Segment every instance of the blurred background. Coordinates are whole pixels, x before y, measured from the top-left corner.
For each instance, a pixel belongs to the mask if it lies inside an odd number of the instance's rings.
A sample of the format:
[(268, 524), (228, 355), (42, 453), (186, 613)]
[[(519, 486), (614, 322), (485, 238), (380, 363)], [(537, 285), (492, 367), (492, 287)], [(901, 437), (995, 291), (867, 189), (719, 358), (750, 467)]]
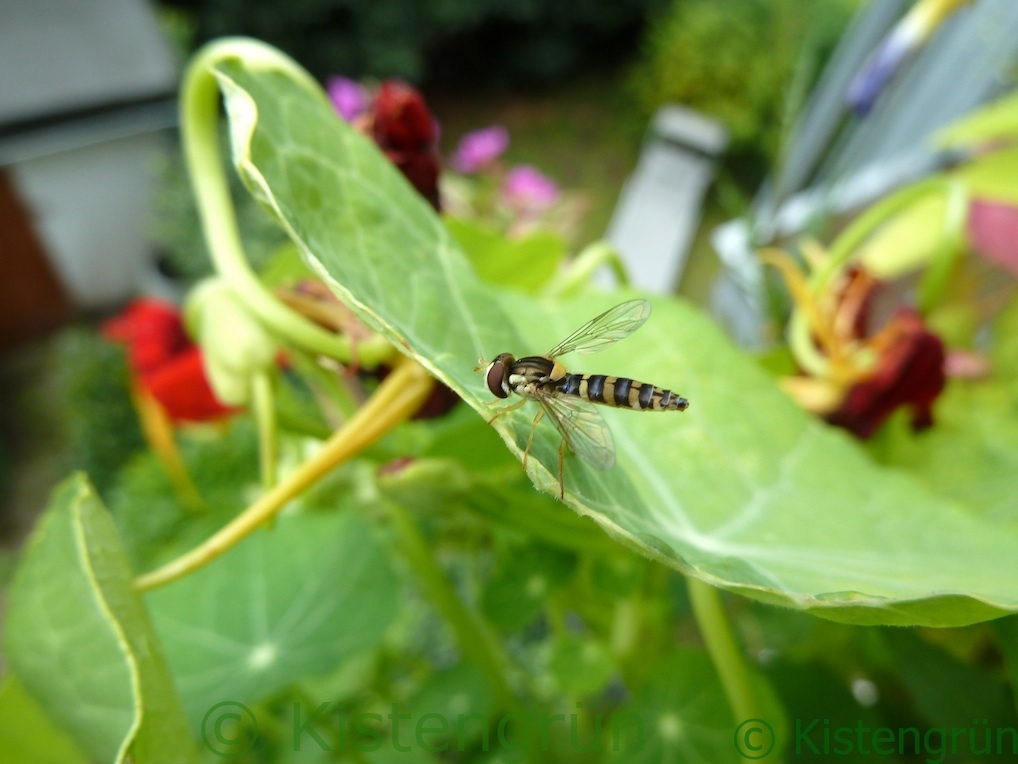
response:
[[(442, 155), (452, 158), (463, 135), (488, 126), (502, 126), (509, 137), (505, 161), (535, 167), (568, 193), (571, 206), (560, 223), (571, 253), (606, 235), (619, 251), (638, 288), (679, 293), (707, 307), (745, 346), (766, 346), (764, 308), (755, 300), (752, 248), (810, 228), (819, 217), (830, 219), (950, 161), (923, 144), (925, 136), (1013, 86), (1018, 5), (1008, 0), (982, 0), (942, 19), (938, 30), (908, 52), (890, 84), (874, 86), (873, 101), (846, 105), (845, 88), (912, 5), (904, 0), (725, 0), (585, 0), (569, 3), (504, 0), (410, 2), (406, 0), (188, 0), (160, 3), (137, 0), (8, 0), (0, 5), (0, 247), (6, 272), (0, 283), (0, 497), (0, 538), (8, 549), (22, 538), (52, 485), (72, 468), (86, 467), (99, 486), (142, 441), (125, 389), (123, 358), (81, 327), (94, 326), (139, 293), (174, 299), (209, 269), (178, 147), (175, 93), (184, 60), (203, 42), (224, 35), (253, 35), (283, 49), (323, 81), (340, 76), (369, 85), (394, 77), (419, 87), (440, 124)], [(253, 257), (271, 251), (281, 236), (259, 211), (239, 194), (241, 224)]]

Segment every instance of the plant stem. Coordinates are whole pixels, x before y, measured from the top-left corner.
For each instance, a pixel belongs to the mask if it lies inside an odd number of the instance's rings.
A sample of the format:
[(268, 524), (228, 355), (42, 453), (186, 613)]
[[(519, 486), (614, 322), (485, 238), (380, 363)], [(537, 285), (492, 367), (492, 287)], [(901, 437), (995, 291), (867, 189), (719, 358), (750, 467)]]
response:
[(504, 674), (506, 660), (498, 645), (476, 614), (462, 603), (438, 564), (410, 514), (396, 502), (386, 501), (385, 505), (399, 540), (400, 546), (417, 582), (421, 585), (430, 602), (452, 628), (464, 658), (478, 667), (485, 673), (491, 683), (500, 707), (513, 706), (514, 699)]
[(193, 514), (207, 510), (206, 506), (186, 467), (176, 442), (173, 424), (162, 405), (149, 393), (136, 384), (132, 386), (131, 395), (146, 442), (166, 472), (173, 488), (185, 509)]
[(693, 611), (700, 631), (716, 669), (737, 724), (743, 720), (761, 717), (760, 704), (751, 682), (749, 669), (744, 656), (737, 643), (723, 609), (717, 589), (698, 579), (690, 576), (687, 581)]
[(939, 239), (917, 288), (917, 303), (921, 313), (927, 313), (939, 303), (950, 285), (951, 278), (966, 246), (966, 226), (970, 201), (966, 187), (958, 181), (948, 182), (945, 192), (946, 206), (943, 236)]
[[(219, 114), (220, 90), (213, 68), (217, 63), (239, 58), (252, 65), (286, 70), (296, 81), (317, 92), (321, 90), (301, 68), (278, 52), (256, 41), (227, 38), (207, 45), (195, 55), (185, 73), (181, 88), (181, 132), (185, 158), (200, 214), (204, 236), (215, 268), (254, 315), (279, 336), (311, 352), (336, 358), (348, 364), (351, 359), (351, 347), (347, 338), (321, 328), (281, 302), (261, 282), (246, 260), (224, 170), (217, 129)], [(362, 366), (373, 368), (392, 353), (392, 347), (380, 336), (359, 343), (358, 356)]]
[(550, 297), (566, 298), (577, 295), (589, 282), (594, 273), (604, 265), (609, 265), (622, 287), (628, 287), (630, 283), (628, 276), (616, 249), (608, 241), (600, 240), (592, 243), (582, 250), (565, 271), (551, 281), (544, 290), (544, 295)]
[(373, 395), (349, 422), (329, 439), (320, 451), (233, 520), (197, 547), (156, 570), (138, 577), (135, 581), (136, 589), (145, 591), (167, 584), (200, 568), (222, 555), (276, 515), (287, 503), (339, 465), (368, 446), (414, 413), (432, 390), (433, 380), (419, 364), (408, 359), (402, 361), (382, 382)]

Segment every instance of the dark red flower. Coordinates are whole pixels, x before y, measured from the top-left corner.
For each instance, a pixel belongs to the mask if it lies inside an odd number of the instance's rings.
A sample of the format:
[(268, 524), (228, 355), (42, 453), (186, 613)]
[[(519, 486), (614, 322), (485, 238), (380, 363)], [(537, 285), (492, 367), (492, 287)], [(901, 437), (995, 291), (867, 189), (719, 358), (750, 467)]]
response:
[(134, 301), (120, 314), (106, 322), (102, 328), (103, 336), (109, 340), (127, 346), (129, 365), (139, 385), (162, 405), (172, 420), (179, 421), (204, 421), (217, 419), (234, 411), (217, 401), (206, 377), (201, 349), (191, 341), (184, 328), (179, 310), (174, 306), (154, 299), (143, 298)]
[[(897, 408), (911, 407), (913, 427), (918, 430), (932, 425), (932, 405), (946, 385), (946, 351), (940, 338), (927, 329), (919, 313), (911, 307), (900, 307), (885, 321), (880, 320), (883, 298), (893, 297), (892, 286), (883, 284), (860, 266), (853, 266), (831, 280), (817, 293), (796, 263), (781, 250), (765, 250), (761, 259), (781, 270), (797, 310), (805, 320), (808, 336), (799, 331), (790, 335), (792, 352), (803, 373), (782, 379), (782, 387), (804, 408), (864, 439), (871, 437)], [(809, 252), (813, 262), (823, 262), (821, 250)]]
[(945, 348), (939, 337), (928, 330), (917, 312), (910, 308), (900, 308), (885, 327), (869, 344), (880, 352), (873, 372), (850, 388), (838, 408), (826, 417), (828, 422), (847, 429), (862, 439), (871, 437), (895, 409), (904, 406), (912, 407), (912, 422), (915, 429), (924, 429), (932, 425), (932, 405), (945, 386)]
[(371, 134), (377, 144), (411, 183), (432, 205), (436, 210), (440, 209), (438, 182), (440, 171), (440, 156), (438, 150), (438, 133), (437, 124), (421, 94), (404, 82), (389, 80), (382, 84), (374, 101)]

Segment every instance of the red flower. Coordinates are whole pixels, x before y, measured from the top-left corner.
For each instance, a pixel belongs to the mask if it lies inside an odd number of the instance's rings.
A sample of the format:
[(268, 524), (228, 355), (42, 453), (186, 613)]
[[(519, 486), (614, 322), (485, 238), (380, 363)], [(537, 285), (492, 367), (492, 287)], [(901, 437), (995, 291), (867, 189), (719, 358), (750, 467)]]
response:
[(411, 183), (432, 205), (436, 210), (440, 209), (438, 182), (440, 167), (437, 124), (421, 94), (406, 83), (390, 80), (381, 85), (374, 103), (371, 133), (376, 143)]
[(103, 324), (102, 333), (109, 340), (127, 346), (129, 363), (139, 385), (162, 405), (172, 420), (179, 421), (205, 421), (219, 418), (234, 411), (219, 402), (213, 393), (206, 376), (200, 348), (192, 342), (185, 331), (179, 310), (172, 305), (148, 298), (134, 300), (121, 314)]
[(880, 354), (871, 375), (851, 387), (838, 408), (826, 417), (828, 422), (849, 430), (858, 437), (866, 439), (873, 435), (894, 410), (903, 406), (911, 406), (913, 428), (919, 430), (933, 425), (932, 405), (945, 386), (945, 348), (939, 337), (927, 330), (918, 313), (909, 308), (900, 308), (885, 327), (871, 342), (871, 346), (880, 348)]

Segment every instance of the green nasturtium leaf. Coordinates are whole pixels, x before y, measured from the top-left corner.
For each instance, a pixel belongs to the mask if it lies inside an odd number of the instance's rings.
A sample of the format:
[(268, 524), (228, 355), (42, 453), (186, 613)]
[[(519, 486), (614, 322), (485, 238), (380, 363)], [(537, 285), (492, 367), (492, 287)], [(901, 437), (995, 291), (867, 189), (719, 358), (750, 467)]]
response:
[(888, 221), (859, 248), (857, 258), (875, 277), (886, 280), (892, 280), (925, 266), (937, 251), (944, 238), (948, 203), (945, 194), (927, 196), (914, 203)]
[[(622, 374), (675, 389), (692, 401), (688, 412), (651, 414), (609, 409), (603, 412), (615, 439), (617, 466), (600, 472), (569, 456), (565, 466), (565, 502), (629, 547), (707, 582), (770, 603), (810, 610), (828, 618), (857, 623), (961, 625), (1018, 610), (1018, 580), (1011, 574), (1018, 549), (1018, 533), (998, 528), (924, 488), (907, 475), (874, 465), (848, 436), (821, 424), (787, 400), (770, 377), (730, 343), (716, 325), (693, 307), (673, 299), (654, 299), (651, 320), (632, 337), (575, 367), (583, 371)], [(372, 143), (337, 118), (323, 93), (262, 60), (247, 65), (241, 56), (222, 59), (215, 68), (230, 117), (235, 164), (245, 181), (297, 243), (311, 266), (360, 317), (449, 386), (483, 417), (491, 418), (490, 395), (474, 368), (477, 357), (544, 352), (586, 320), (632, 295), (593, 295), (554, 305), (482, 283), (437, 216)], [(539, 490), (558, 495), (558, 436), (547, 421), (539, 427), (528, 460), (528, 473)], [(514, 453), (522, 457), (535, 412), (530, 405), (496, 419), (494, 426)]]
[(895, 421), (885, 437), (884, 456), (887, 462), (916, 475), (943, 496), (952, 498), (993, 525), (1018, 530), (1018, 403), (999, 382), (985, 380), (978, 383), (951, 381), (936, 407), (936, 427), (927, 433), (915, 434), (904, 421)]
[[(695, 762), (699, 764), (740, 760), (740, 750), (736, 747), (734, 733), (741, 720), (734, 720), (714, 668), (707, 654), (685, 649), (677, 651), (662, 661), (645, 687), (613, 715), (610, 733), (606, 734), (605, 750), (612, 749), (607, 761), (624, 761), (628, 764), (691, 764)], [(765, 745), (764, 741), (751, 736), (751, 745)], [(765, 761), (775, 761), (773, 754)]]
[(548, 671), (556, 689), (568, 697), (584, 697), (592, 695), (605, 686), (616, 670), (615, 662), (607, 645), (591, 637), (583, 637), (571, 634), (566, 634), (554, 638), (548, 642), (546, 660)]
[(463, 740), (473, 742), (481, 733), (480, 725), (460, 723), (460, 716), (478, 715), (484, 719), (490, 719), (495, 707), (492, 691), (484, 674), (469, 663), (461, 663), (433, 676), (421, 689), (409, 704), (409, 709), (417, 720), (425, 714), (437, 714), (445, 719), (451, 741), (451, 749), (458, 745), (457, 733), (462, 732)]
[(483, 612), (492, 624), (506, 632), (517, 630), (527, 625), (545, 604), (548, 594), (565, 583), (575, 568), (575, 557), (561, 550), (541, 544), (529, 544), (522, 548), (513, 546), (503, 552), (502, 563), (484, 590), (482, 605)]
[(1018, 148), (1009, 147), (979, 157), (960, 167), (954, 176), (963, 184), (971, 197), (1013, 205), (1018, 203)]
[(333, 671), (343, 659), (376, 643), (397, 612), (398, 588), (385, 554), (370, 525), (355, 512), (307, 512), (279, 518), (273, 528), (262, 530), (221, 558), (184, 579), (150, 593), (146, 597), (191, 722), (196, 730), (210, 707), (219, 702), (252, 703), (307, 676)]
[(518, 238), (509, 238), (495, 229), (477, 221), (449, 218), (444, 221), (450, 233), (474, 267), (479, 277), (487, 283), (533, 293), (545, 286), (556, 274), (566, 253), (566, 243), (558, 233), (545, 230), (532, 231)]
[[(914, 632), (903, 630), (884, 630), (881, 635), (891, 654), (896, 671), (913, 698), (915, 710), (927, 717), (932, 726), (950, 729), (968, 727), (975, 738), (976, 750), (986, 748), (981, 738), (995, 730), (1009, 727), (1018, 729), (1018, 720), (1007, 683), (997, 676), (975, 666), (959, 661), (943, 650), (924, 641)], [(964, 743), (971, 746), (971, 738)]]
[(964, 148), (992, 142), (1012, 140), (1018, 136), (1018, 93), (1013, 92), (953, 123), (937, 133), (936, 140), (939, 145), (950, 148)]
[(0, 761), (11, 762), (31, 762), (35, 764), (87, 764), (89, 757), (78, 749), (73, 742), (63, 731), (56, 727), (45, 711), (25, 689), (13, 674), (8, 674), (0, 687)]
[(10, 662), (21, 681), (52, 717), (80, 746), (100, 762), (195, 762), (192, 739), (171, 677), (142, 601), (133, 588), (133, 575), (110, 516), (83, 475), (76, 475), (59, 485), (27, 549), (12, 584), (7, 629), (7, 645)]

